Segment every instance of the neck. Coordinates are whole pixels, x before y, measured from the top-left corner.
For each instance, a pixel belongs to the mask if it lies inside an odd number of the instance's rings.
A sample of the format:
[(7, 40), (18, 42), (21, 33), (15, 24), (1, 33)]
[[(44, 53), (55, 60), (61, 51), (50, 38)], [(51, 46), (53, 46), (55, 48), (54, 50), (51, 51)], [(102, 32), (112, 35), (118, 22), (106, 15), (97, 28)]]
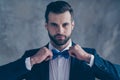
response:
[(54, 47), (60, 51), (61, 51), (67, 47), (70, 43), (70, 39), (69, 39), (66, 44), (62, 45), (57, 45), (51, 41), (51, 43)]

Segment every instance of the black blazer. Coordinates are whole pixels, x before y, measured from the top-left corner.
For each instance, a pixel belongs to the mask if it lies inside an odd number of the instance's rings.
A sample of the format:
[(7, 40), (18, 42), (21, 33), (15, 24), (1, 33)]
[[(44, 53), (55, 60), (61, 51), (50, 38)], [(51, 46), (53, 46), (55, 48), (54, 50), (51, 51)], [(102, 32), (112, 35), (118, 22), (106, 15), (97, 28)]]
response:
[[(120, 70), (120, 66), (118, 64), (117, 68), (116, 65), (111, 63), (112, 62), (107, 61), (102, 58), (97, 54), (95, 49), (87, 48), (83, 48), (85, 51), (89, 53), (94, 55), (95, 59), (94, 58), (94, 63), (92, 67), (89, 67), (86, 63), (86, 62), (78, 60), (78, 59), (71, 57), (70, 74), (70, 78), (68, 79), (73, 80), (95, 80), (96, 77), (102, 80), (120, 80), (119, 74)], [(37, 64), (33, 66), (31, 71), (27, 70), (25, 64), (25, 60), (26, 58), (31, 56), (35, 54), (40, 48), (39, 49), (35, 49), (24, 52), (26, 53), (21, 57), (23, 58), (18, 59), (18, 60), (2, 66), (0, 68), (0, 80), (49, 80), (49, 61), (43, 61), (42, 63), (38, 64)], [(45, 46), (48, 47), (48, 46), (49, 45)]]

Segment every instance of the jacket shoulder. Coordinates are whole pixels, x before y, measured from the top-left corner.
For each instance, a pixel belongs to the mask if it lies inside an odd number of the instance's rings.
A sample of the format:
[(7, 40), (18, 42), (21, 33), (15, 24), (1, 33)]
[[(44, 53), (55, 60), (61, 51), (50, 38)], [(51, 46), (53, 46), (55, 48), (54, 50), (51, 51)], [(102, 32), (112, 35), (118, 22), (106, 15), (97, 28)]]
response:
[(89, 53), (94, 55), (95, 53), (96, 55), (96, 50), (94, 48), (90, 48), (82, 47), (84, 51), (88, 52)]
[(26, 50), (23, 56), (21, 57), (26, 57), (24, 58), (32, 56), (38, 52), (40, 48), (38, 48), (34, 49)]
[[(26, 50), (23, 56), (21, 57), (25, 57), (24, 58), (32, 56), (38, 52), (41, 48), (36, 48), (34, 49)], [(48, 49), (48, 44), (47, 44), (43, 47), (47, 47)]]

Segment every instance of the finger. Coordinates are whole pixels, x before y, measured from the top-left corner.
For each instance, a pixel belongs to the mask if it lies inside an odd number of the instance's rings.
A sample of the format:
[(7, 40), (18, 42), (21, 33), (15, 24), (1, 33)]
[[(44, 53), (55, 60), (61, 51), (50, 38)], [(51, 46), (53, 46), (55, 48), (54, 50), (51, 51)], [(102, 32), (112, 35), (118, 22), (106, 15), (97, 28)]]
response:
[(45, 60), (46, 61), (50, 60), (52, 58), (49, 56), (47, 56)]
[(52, 53), (51, 51), (50, 54), (46, 57), (45, 61), (47, 61), (51, 59), (52, 59), (53, 54)]
[(50, 57), (48, 57), (44, 60), (46, 61), (50, 60)]
[(68, 52), (70, 56), (75, 57), (77, 56), (71, 51), (73, 50), (69, 49)]
[(68, 50), (72, 50), (73, 46), (72, 46), (68, 48), (70, 49)]
[(70, 53), (70, 56), (75, 57), (77, 56), (73, 53)]

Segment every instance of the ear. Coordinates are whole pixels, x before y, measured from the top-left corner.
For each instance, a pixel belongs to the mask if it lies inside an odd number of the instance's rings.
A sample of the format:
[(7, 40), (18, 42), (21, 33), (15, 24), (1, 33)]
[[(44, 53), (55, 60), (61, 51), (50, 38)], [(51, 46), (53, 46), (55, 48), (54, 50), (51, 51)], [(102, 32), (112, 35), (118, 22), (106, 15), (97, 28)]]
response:
[(74, 28), (75, 24), (74, 23), (74, 19), (72, 22), (72, 31)]
[(49, 24), (45, 23), (45, 28), (48, 29), (48, 25)]

